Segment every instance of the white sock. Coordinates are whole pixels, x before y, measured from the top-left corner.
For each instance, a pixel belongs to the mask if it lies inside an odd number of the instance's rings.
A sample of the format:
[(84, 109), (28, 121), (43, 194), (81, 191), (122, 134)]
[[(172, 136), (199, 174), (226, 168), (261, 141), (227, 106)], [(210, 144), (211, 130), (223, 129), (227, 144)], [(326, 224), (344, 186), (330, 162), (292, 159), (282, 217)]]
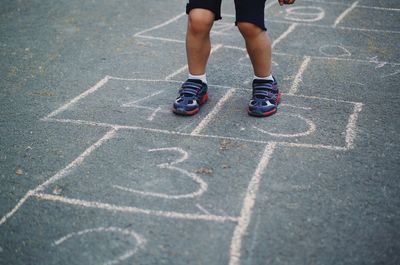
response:
[(188, 79), (195, 79), (200, 80), (204, 83), (207, 84), (207, 82), (206, 73), (202, 75), (193, 75), (189, 73), (188, 75)]
[(274, 79), (272, 75), (272, 74), (266, 77), (259, 77), (255, 75), (254, 74), (254, 79), (267, 80), (274, 81)]

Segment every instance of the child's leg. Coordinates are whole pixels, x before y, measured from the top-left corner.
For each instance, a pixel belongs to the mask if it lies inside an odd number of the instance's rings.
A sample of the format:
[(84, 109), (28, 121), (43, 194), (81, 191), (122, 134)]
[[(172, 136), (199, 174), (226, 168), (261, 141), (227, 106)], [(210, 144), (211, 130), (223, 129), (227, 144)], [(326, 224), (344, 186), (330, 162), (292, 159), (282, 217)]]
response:
[(189, 69), (189, 73), (193, 75), (201, 75), (205, 74), (206, 70), (206, 66), (210, 53), (211, 49), (210, 36), (210, 31), (212, 27), (215, 18), (214, 13), (209, 10), (205, 9), (196, 8), (191, 10), (189, 14), (188, 21), (186, 40), (186, 44), (187, 60)]
[(208, 97), (208, 89), (206, 77), (206, 66), (211, 50), (210, 33), (214, 20), (221, 18), (221, 0), (190, 0), (187, 6), (188, 22), (186, 40), (187, 59), (189, 71), (189, 77), (182, 85), (178, 96), (173, 105), (172, 110), (175, 114), (184, 115), (195, 115), (199, 110), (201, 105), (207, 101)]
[(278, 88), (278, 84), (272, 75), (272, 58), (271, 43), (268, 37), (264, 23), (264, 14), (265, 0), (235, 0), (236, 14), (236, 23), (241, 33), (245, 40), (246, 48), (253, 66), (254, 74), (256, 77), (253, 81), (253, 90), (252, 97), (249, 103), (248, 114), (255, 116), (264, 117), (274, 114), (277, 110), (278, 104), (280, 100), (281, 94)]
[(255, 76), (261, 77), (265, 77), (270, 76), (272, 71), (271, 67), (272, 63), (272, 54), (271, 43), (266, 32), (261, 28), (253, 23), (245, 22), (238, 22), (237, 24), (239, 29), (245, 40), (246, 48), (253, 66)]

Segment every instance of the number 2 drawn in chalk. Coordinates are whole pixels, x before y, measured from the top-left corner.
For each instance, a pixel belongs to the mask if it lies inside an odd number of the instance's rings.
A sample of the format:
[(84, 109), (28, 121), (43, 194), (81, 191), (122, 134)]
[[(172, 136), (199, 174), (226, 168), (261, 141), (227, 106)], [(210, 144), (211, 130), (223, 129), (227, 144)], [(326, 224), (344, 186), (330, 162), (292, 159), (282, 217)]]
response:
[(181, 155), (181, 157), (173, 162), (167, 163), (158, 164), (157, 167), (162, 169), (166, 169), (177, 172), (187, 177), (192, 180), (200, 186), (195, 192), (185, 194), (173, 195), (165, 193), (148, 192), (120, 186), (116, 185), (113, 185), (114, 188), (128, 192), (137, 194), (145, 196), (149, 196), (167, 199), (174, 199), (193, 198), (201, 195), (208, 189), (208, 184), (201, 178), (195, 174), (187, 171), (187, 170), (175, 166), (187, 160), (189, 157), (188, 153), (182, 149), (177, 147), (171, 147), (169, 148), (165, 148), (151, 149), (147, 152), (173, 152), (177, 153)]
[[(103, 263), (103, 265), (116, 265), (133, 256), (141, 249), (144, 249), (146, 243), (145, 239), (134, 231), (120, 228), (116, 227), (97, 227), (99, 228), (88, 229), (77, 232), (71, 233), (59, 239), (53, 243), (53, 247), (58, 247), (68, 241), (72, 240), (77, 237), (82, 237), (89, 234), (103, 234), (108, 233), (119, 234), (120, 236), (133, 238), (136, 242), (136, 246), (132, 249), (127, 251), (121, 255), (114, 259), (107, 262)], [(99, 241), (102, 242), (108, 242), (106, 241)]]

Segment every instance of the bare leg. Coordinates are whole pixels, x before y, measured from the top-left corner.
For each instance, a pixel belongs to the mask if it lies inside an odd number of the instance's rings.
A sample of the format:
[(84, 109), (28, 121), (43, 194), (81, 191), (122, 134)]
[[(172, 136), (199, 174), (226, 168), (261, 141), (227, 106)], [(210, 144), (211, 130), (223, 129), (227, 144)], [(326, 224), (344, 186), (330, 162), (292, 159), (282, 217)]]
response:
[(203, 75), (206, 71), (206, 67), (208, 59), (210, 54), (211, 48), (210, 35), (210, 31), (212, 27), (214, 19), (214, 15), (211, 11), (204, 9), (194, 9), (189, 12), (186, 40), (187, 62), (188, 62), (189, 72), (194, 75)]
[(270, 75), (272, 71), (272, 52), (271, 43), (268, 36), (266, 32), (257, 26), (251, 23), (245, 22), (239, 22), (238, 27), (241, 33), (245, 40), (246, 48), (253, 66), (254, 74), (260, 77), (265, 77)]

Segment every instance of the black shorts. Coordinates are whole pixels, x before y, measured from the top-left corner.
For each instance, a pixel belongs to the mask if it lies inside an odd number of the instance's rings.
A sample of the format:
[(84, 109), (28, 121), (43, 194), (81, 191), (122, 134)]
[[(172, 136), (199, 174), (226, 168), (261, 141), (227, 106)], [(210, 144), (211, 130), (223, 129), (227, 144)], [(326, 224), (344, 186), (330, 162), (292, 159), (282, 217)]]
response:
[[(247, 22), (252, 23), (264, 30), (266, 30), (264, 19), (264, 12), (265, 4), (266, 0), (234, 0), (235, 4), (236, 15), (236, 19), (235, 23), (242, 22)], [(200, 8), (209, 10), (213, 12), (215, 16), (215, 20), (221, 19), (221, 6), (222, 0), (190, 0), (186, 8), (186, 12), (188, 15), (190, 11), (195, 8)]]

